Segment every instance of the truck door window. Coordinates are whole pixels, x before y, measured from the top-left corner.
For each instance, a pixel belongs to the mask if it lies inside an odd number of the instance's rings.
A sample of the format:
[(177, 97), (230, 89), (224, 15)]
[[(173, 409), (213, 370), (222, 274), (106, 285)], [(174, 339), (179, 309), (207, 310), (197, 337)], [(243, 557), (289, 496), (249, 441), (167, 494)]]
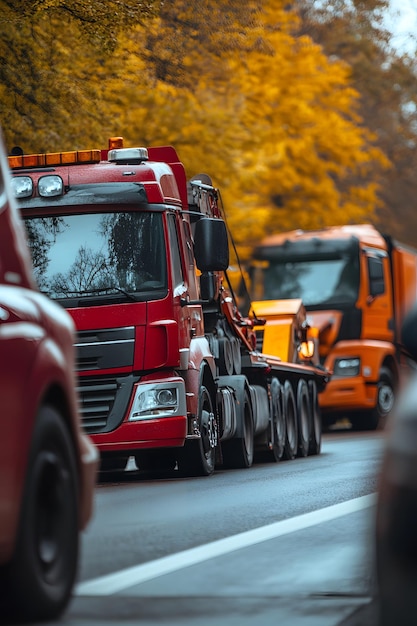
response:
[(383, 266), (382, 258), (372, 256), (368, 256), (367, 259), (368, 268), (369, 286), (369, 292), (372, 297), (383, 294), (385, 291), (385, 286)]
[(184, 278), (181, 261), (181, 257), (177, 232), (176, 225), (175, 215), (171, 214), (168, 214), (168, 228), (170, 245), (172, 266), (173, 282), (174, 292), (180, 287), (184, 285)]

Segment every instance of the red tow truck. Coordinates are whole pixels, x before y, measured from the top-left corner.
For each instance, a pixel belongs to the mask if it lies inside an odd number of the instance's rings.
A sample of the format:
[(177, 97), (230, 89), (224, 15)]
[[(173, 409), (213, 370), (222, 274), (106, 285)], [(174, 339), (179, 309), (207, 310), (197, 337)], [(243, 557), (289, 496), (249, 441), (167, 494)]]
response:
[(39, 292), (35, 284), (25, 233), (10, 187), (10, 175), (5, 150), (0, 136), (0, 396), (1, 400), (0, 475), (0, 616), (7, 621), (53, 619), (64, 610), (70, 597), (77, 569), (79, 533), (87, 524), (92, 513), (93, 493), (98, 463), (98, 453), (88, 437), (82, 432), (77, 404), (74, 364), (74, 324), (66, 311)]
[(317, 396), (327, 383), (328, 373), (299, 356), (306, 337), (304, 316), (298, 316), (289, 341), (293, 342), (295, 358), (289, 363), (257, 352), (253, 318), (241, 317), (227, 281), (229, 242), (217, 191), (207, 175), (195, 176), (187, 182), (185, 169), (173, 147), (124, 148), (122, 138), (112, 138), (107, 150), (88, 150), (9, 157), (15, 193), (25, 222), (39, 289), (70, 311), (77, 329), (77, 370), (83, 425), (101, 452), (101, 469), (122, 470), (133, 455), (140, 470), (177, 469), (184, 475), (210, 475), (218, 464), (224, 467), (249, 467), (257, 457), (275, 460), (320, 452), (321, 424)]

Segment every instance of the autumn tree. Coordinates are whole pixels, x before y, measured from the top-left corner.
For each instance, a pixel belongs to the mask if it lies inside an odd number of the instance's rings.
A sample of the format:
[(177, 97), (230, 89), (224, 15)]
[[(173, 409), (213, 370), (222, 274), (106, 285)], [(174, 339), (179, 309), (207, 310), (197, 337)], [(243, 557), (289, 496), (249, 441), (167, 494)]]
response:
[(134, 3), (123, 0), (23, 0), (17, 2), (11, 0), (0, 0), (0, 121), (9, 150), (15, 144), (21, 145), (25, 151), (40, 151), (44, 150), (82, 148), (86, 136), (101, 136), (102, 124), (106, 117), (105, 104), (96, 100), (95, 79), (105, 57), (110, 55), (122, 30), (147, 20), (157, 12), (161, 0), (144, 0)]
[[(388, 161), (373, 145), (373, 137), (362, 124), (358, 111), (358, 93), (351, 87), (349, 67), (345, 63), (328, 59), (309, 37), (294, 38), (293, 34), (297, 24), (295, 14), (285, 9), (284, 2), (264, 2), (261, 11), (249, 3), (244, 14), (241, 3), (221, 27), (210, 16), (211, 2), (200, 2), (198, 15), (186, 1), (176, 0), (161, 10), (160, 17), (137, 36), (145, 41), (147, 61), (154, 66), (155, 89), (143, 95), (139, 104), (120, 111), (129, 118), (130, 130), (147, 139), (149, 131), (162, 142), (163, 137), (178, 147), (181, 155), (192, 173), (208, 166), (222, 188), (231, 227), (239, 244), (251, 244), (266, 232), (296, 227), (306, 228), (372, 218), (378, 201), (376, 180), (370, 180), (369, 171), (388, 166)], [(158, 111), (162, 112), (162, 124)]]
[[(383, 17), (390, 7), (388, 0), (364, 0), (353, 2), (342, 0), (327, 0), (321, 3), (302, 0), (298, 0), (297, 4), (301, 20), (298, 35), (306, 34), (322, 46), (327, 56), (343, 60), (350, 64), (352, 84), (360, 94), (358, 110), (367, 127), (375, 134), (377, 146), (389, 157), (391, 165), (380, 182), (379, 196), (382, 202), (377, 206), (376, 220), (380, 228), (407, 243), (417, 245), (417, 213), (416, 209), (417, 185), (417, 150), (417, 72), (411, 46), (409, 51), (395, 49), (391, 34), (384, 25)], [(370, 171), (370, 176), (376, 180), (378, 173)]]
[[(86, 139), (102, 138), (114, 134), (125, 136), (127, 145), (172, 144), (177, 148), (190, 176), (206, 170), (222, 190), (230, 227), (244, 254), (264, 233), (296, 227), (306, 228), (371, 218), (377, 206), (377, 180), (369, 175), (388, 163), (373, 144), (373, 137), (362, 123), (358, 108), (358, 94), (352, 86), (349, 65), (338, 59), (328, 58), (309, 35), (297, 35), (298, 15), (282, 0), (247, 1), (217, 0), (215, 12), (211, 0), (176, 0), (161, 4), (159, 14), (142, 24), (136, 24), (117, 32), (117, 44), (110, 55), (105, 46), (97, 47), (95, 34), (88, 45), (79, 24), (72, 19), (64, 33), (56, 27), (62, 15), (54, 10), (62, 3), (47, 1), (49, 12), (36, 14), (22, 26), (35, 34), (35, 38), (18, 34), (15, 48), (22, 59), (22, 85), (13, 84), (10, 93), (3, 93), (8, 103), (6, 133), (18, 139), (28, 139), (40, 149), (69, 149), (86, 146)], [(19, 106), (29, 105), (30, 115)]]

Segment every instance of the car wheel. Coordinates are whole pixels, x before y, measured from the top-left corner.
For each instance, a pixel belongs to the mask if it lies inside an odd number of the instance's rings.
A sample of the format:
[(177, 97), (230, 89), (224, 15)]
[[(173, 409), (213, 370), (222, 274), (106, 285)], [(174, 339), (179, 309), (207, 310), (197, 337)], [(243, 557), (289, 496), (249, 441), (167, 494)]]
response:
[(16, 549), (6, 577), (6, 587), (8, 594), (7, 606), (13, 610), (13, 616), (34, 620), (52, 619), (61, 614), (69, 601), (76, 574), (78, 558), (78, 479), (73, 441), (62, 416), (51, 406), (42, 406), (37, 416), (32, 439), (17, 537)]

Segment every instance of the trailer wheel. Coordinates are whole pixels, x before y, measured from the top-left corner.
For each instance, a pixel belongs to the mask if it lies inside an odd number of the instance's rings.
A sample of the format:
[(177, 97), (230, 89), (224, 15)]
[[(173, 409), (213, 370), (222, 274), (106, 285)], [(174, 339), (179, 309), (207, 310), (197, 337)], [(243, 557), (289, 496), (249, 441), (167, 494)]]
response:
[(297, 402), (296, 400), (297, 408), (298, 430), (298, 447), (297, 456), (302, 457), (306, 457), (309, 451), (311, 411), (310, 400), (307, 383), (304, 379), (300, 379), (297, 386)]
[(254, 429), (252, 409), (247, 389), (245, 389), (244, 396), (243, 421), (243, 436), (230, 439), (224, 442), (222, 446), (223, 460), (223, 465), (228, 468), (248, 468), (253, 464), (254, 454)]
[(322, 437), (322, 424), (321, 413), (318, 400), (317, 384), (313, 381), (309, 381), (311, 415), (310, 428), (309, 455), (316, 455), (320, 454)]
[(3, 589), (6, 599), (6, 611), (10, 610), (15, 618), (34, 621), (57, 618), (69, 602), (75, 578), (78, 558), (78, 481), (74, 447), (70, 434), (62, 417), (55, 408), (46, 405), (40, 408), (36, 421), (31, 446), (15, 553), (11, 563), (4, 572), (5, 582)]
[(217, 429), (216, 417), (213, 408), (213, 404), (211, 396), (206, 386), (201, 385), (198, 406), (198, 413), (199, 417), (198, 421), (201, 435), (199, 439), (190, 439), (185, 442), (184, 448), (179, 451), (179, 456), (178, 463), (181, 474), (189, 476), (207, 476), (213, 474), (215, 467), (217, 439), (218, 434)]
[(255, 457), (257, 462), (278, 462), (282, 459), (284, 451), (286, 432), (286, 424), (283, 412), (282, 403), (282, 390), (281, 385), (278, 379), (274, 377), (271, 381), (270, 388), (270, 425), (269, 429), (270, 433), (270, 448), (257, 451)]
[(286, 435), (283, 458), (286, 460), (291, 460), (296, 457), (298, 449), (298, 429), (296, 404), (293, 389), (291, 383), (285, 380), (283, 394), (283, 410), (286, 423)]

